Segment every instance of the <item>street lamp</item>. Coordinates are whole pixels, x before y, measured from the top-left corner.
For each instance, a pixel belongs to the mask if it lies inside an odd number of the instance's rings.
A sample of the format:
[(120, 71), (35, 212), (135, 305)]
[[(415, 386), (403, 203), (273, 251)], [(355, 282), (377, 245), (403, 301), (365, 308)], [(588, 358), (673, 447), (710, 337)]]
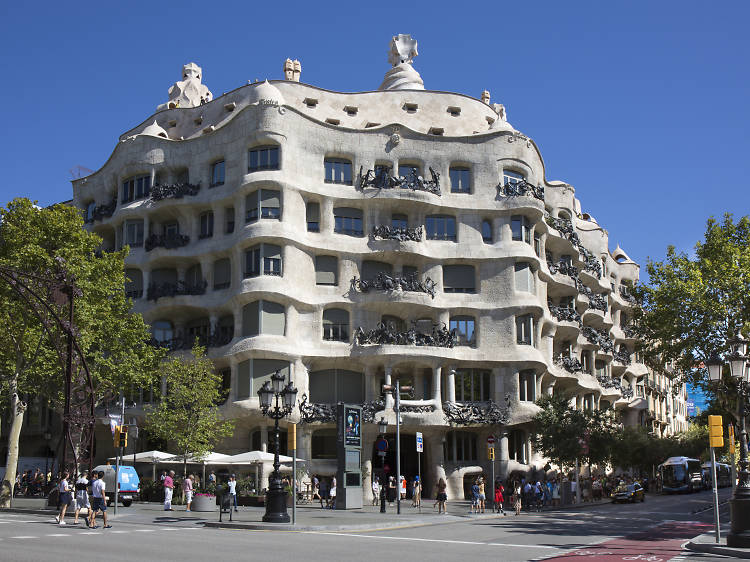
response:
[[(381, 457), (381, 474), (380, 497), (380, 513), (386, 513), (386, 488), (387, 484), (384, 466), (385, 462), (386, 450), (379, 450), (378, 453)], [(388, 423), (383, 416), (378, 423), (378, 430), (384, 440), (387, 432)]]
[[(750, 548), (750, 464), (748, 460), (748, 446), (746, 426), (746, 416), (748, 412), (748, 396), (750, 392), (750, 367), (747, 355), (747, 341), (739, 335), (728, 341), (730, 353), (726, 358), (730, 368), (730, 373), (737, 385), (738, 395), (738, 411), (740, 430), (739, 482), (730, 501), (730, 522), (731, 528), (727, 538), (727, 547)], [(705, 362), (708, 369), (711, 382), (717, 382), (721, 380), (722, 360), (715, 356)]]
[(286, 505), (286, 492), (283, 488), (279, 469), (280, 465), (279, 459), (280, 439), (279, 420), (291, 414), (296, 402), (297, 390), (291, 380), (284, 387), (285, 376), (277, 370), (271, 377), (271, 381), (266, 381), (258, 391), (261, 413), (275, 420), (274, 431), (274, 468), (269, 483), (269, 487), (266, 497), (266, 511), (263, 517), (263, 522), (288, 523), (290, 519)]

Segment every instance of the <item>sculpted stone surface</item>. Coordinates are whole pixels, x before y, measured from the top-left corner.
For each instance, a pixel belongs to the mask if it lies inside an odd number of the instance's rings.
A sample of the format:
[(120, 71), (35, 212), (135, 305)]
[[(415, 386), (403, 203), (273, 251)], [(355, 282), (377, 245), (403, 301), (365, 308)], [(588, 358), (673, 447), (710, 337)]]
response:
[(172, 108), (185, 108), (196, 107), (212, 101), (213, 96), (209, 89), (201, 82), (202, 78), (202, 68), (192, 62), (183, 66), (182, 73), (182, 79), (169, 88), (169, 101), (158, 106), (157, 110)]
[(424, 90), (424, 83), (419, 74), (412, 66), (413, 58), (418, 55), (417, 48), (417, 41), (404, 33), (393, 37), (390, 46), (388, 60), (392, 67), (386, 74), (383, 81), (378, 90)]
[(375, 329), (366, 331), (360, 326), (355, 333), (355, 344), (360, 346), (367, 345), (409, 345), (442, 347), (453, 348), (457, 340), (455, 332), (449, 331), (445, 324), (441, 326), (435, 324), (431, 334), (427, 334), (417, 331), (416, 322), (412, 322), (412, 328), (403, 332), (399, 332), (381, 321)]

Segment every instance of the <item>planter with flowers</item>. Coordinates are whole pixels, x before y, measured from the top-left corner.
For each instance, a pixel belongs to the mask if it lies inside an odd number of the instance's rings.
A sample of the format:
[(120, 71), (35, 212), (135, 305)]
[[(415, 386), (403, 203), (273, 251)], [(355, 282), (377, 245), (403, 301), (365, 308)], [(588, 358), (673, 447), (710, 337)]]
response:
[(216, 497), (214, 494), (206, 493), (196, 493), (191, 506), (192, 511), (207, 512), (215, 511), (217, 507)]

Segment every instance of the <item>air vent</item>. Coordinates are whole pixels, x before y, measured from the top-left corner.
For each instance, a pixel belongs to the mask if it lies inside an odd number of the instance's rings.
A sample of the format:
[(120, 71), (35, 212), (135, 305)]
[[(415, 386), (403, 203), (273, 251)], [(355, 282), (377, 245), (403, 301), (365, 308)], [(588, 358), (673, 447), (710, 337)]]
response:
[(232, 112), (236, 107), (236, 103), (234, 102), (232, 102), (224, 105), (224, 109), (228, 112)]
[(381, 123), (373, 122), (368, 122), (365, 126), (365, 128), (371, 128), (376, 127), (381, 125)]
[(346, 106), (345, 108), (344, 106), (344, 111), (350, 116), (356, 116), (358, 112), (358, 107), (354, 106)]
[(444, 133), (444, 128), (438, 127), (433, 127), (429, 129), (428, 134), (439, 136), (442, 136)]
[(416, 113), (418, 109), (418, 104), (412, 103), (405, 103), (403, 107), (404, 110), (408, 113)]
[(456, 117), (460, 116), (461, 111), (461, 107), (451, 106), (447, 108), (447, 111), (451, 116)]
[(304, 98), (303, 102), (308, 108), (312, 109), (316, 107), (318, 103), (318, 99), (312, 98)]
[(168, 122), (169, 127), (176, 127), (177, 123), (177, 120), (174, 119), (169, 121)]
[(326, 123), (328, 123), (334, 125), (338, 125), (340, 124), (340, 120), (338, 119), (328, 118), (327, 120), (326, 118)]
[(202, 115), (194, 119), (195, 126), (196, 125), (201, 125), (203, 121), (203, 117)]

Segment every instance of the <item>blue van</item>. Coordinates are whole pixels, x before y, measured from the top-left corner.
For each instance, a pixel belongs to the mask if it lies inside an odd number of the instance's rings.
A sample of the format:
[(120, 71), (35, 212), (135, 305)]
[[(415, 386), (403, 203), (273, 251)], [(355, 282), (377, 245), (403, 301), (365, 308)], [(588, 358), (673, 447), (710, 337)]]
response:
[[(119, 489), (119, 494), (118, 498), (124, 507), (129, 507), (138, 496), (140, 492), (140, 481), (137, 472), (133, 466), (123, 465), (119, 467), (119, 472), (117, 480)], [(97, 473), (103, 470), (104, 474), (105, 492), (108, 499), (108, 506), (114, 502), (115, 494), (115, 466), (109, 465), (100, 465), (92, 469)]]

